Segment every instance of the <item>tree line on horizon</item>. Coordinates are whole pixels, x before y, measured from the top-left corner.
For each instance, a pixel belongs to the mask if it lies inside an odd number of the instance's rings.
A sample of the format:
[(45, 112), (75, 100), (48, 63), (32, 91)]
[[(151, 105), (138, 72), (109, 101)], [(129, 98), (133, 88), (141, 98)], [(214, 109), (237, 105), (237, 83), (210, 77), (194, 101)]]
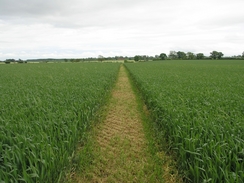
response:
[(133, 57), (124, 56), (104, 57), (101, 55), (97, 56), (99, 57), (78, 58), (69, 58), (57, 59), (53, 58), (35, 59), (27, 60), (17, 59), (19, 60), (11, 59), (7, 59), (4, 61), (6, 64), (13, 63), (17, 63), (38, 62), (46, 63), (51, 62), (74, 62), (95, 61), (112, 61), (110, 60), (123, 61), (131, 60), (138, 61), (147, 61), (151, 60), (155, 61), (160, 60), (191, 60), (198, 59), (196, 60), (205, 59), (231, 59), (229, 60), (236, 59), (244, 59), (244, 52), (243, 50), (242, 55), (233, 56), (229, 57), (224, 57), (224, 55), (222, 52), (214, 51), (210, 52), (210, 56), (206, 56), (202, 53), (199, 53), (195, 54), (191, 52), (175, 51), (170, 51), (168, 55), (165, 53), (161, 53), (158, 55), (153, 56), (143, 55), (136, 55)]
[[(186, 52), (186, 53), (182, 51), (177, 51), (179, 52), (174, 51), (170, 51), (168, 55), (166, 53), (162, 53), (158, 55), (155, 55), (154, 60), (183, 60), (206, 59), (244, 59), (244, 50), (242, 54), (242, 55), (235, 56), (229, 57), (222, 57), (225, 55), (221, 52), (215, 51), (210, 52), (210, 56), (206, 56), (202, 53), (199, 53), (195, 54), (191, 52)], [(134, 58), (135, 61), (145, 60), (145, 56), (137, 55)]]

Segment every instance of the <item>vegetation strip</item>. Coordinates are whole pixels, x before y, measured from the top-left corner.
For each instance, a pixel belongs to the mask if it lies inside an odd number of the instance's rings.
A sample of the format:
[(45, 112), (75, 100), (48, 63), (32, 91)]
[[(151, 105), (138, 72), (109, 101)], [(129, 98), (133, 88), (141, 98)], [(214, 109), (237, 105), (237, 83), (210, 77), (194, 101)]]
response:
[(167, 139), (169, 151), (174, 151), (177, 155), (179, 168), (191, 182), (219, 182), (242, 183), (244, 179), (244, 132), (244, 125), (243, 121), (244, 117), (243, 109), (244, 97), (243, 93), (244, 87), (243, 83), (244, 77), (243, 78), (244, 65), (242, 61), (165, 61), (161, 62), (151, 62), (136, 64), (125, 64), (133, 79), (143, 96), (151, 115), (154, 119), (154, 124), (158, 132), (158, 138), (163, 145)]
[(0, 67), (0, 135), (0, 182), (26, 182), (30, 183), (35, 182), (58, 182), (65, 167), (68, 163), (78, 142), (83, 143), (94, 116), (101, 107), (105, 103), (110, 92), (115, 83), (119, 67), (119, 64), (107, 64), (97, 63), (87, 64), (76, 63), (72, 64), (24, 64), (4, 65)]
[(80, 182), (163, 182), (162, 166), (160, 171), (148, 150), (148, 142), (144, 134), (144, 131), (142, 123), (142, 118), (141, 114), (138, 110), (138, 106), (135, 95), (132, 89), (126, 72), (123, 65), (120, 70), (117, 83), (112, 93), (111, 99), (107, 109), (107, 114), (104, 121), (96, 127), (93, 140), (94, 140), (93, 155), (94, 159), (90, 167), (83, 171), (73, 179), (73, 181)]

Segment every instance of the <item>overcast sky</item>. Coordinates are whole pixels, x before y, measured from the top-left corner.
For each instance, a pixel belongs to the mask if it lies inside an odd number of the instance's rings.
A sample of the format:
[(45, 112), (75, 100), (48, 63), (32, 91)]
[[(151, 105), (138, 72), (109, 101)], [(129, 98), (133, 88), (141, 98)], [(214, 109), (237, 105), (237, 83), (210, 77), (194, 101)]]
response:
[(223, 52), (225, 56), (241, 55), (244, 50), (244, 0), (0, 0), (0, 60), (4, 60), (8, 58), (20, 59), (41, 58), (72, 58), (97, 57), (98, 55), (109, 56), (133, 56), (138, 54), (155, 56), (163, 52), (167, 54), (172, 50), (177, 51), (200, 53), (207, 55), (214, 50)]

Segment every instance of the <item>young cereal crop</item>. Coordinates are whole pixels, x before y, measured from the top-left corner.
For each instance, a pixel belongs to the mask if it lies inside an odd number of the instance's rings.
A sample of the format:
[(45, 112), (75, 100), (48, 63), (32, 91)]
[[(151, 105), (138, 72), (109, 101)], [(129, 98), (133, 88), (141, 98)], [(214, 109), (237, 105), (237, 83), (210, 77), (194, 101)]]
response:
[(168, 142), (169, 148), (177, 153), (179, 168), (186, 175), (186, 181), (197, 183), (206, 182), (217, 182), (240, 183), (244, 181), (244, 87), (244, 61), (210, 61), (168, 61), (133, 64), (126, 64), (132, 78), (140, 90), (151, 113), (154, 119), (159, 138), (164, 138)]
[(0, 68), (0, 165), (0, 183), (23, 182), (57, 182), (60, 177), (69, 158), (75, 149), (77, 143), (83, 139), (94, 115), (100, 107), (104, 103), (117, 76), (119, 64), (86, 63), (82, 64), (24, 64), (2, 65)]

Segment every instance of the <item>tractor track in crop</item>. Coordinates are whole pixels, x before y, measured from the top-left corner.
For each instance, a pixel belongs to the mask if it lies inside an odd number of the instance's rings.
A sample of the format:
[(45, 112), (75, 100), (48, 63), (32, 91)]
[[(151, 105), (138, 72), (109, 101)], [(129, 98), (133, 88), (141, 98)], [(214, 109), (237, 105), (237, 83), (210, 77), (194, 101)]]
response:
[[(82, 173), (76, 178), (76, 182), (92, 182), (96, 183), (105, 182), (162, 182), (166, 174), (155, 173), (156, 167), (151, 159), (151, 155), (148, 150), (147, 140), (144, 134), (143, 125), (141, 114), (138, 110), (138, 104), (127, 74), (125, 67), (122, 65), (120, 68), (118, 79), (116, 84), (112, 92), (112, 96), (108, 105), (106, 116), (102, 123), (98, 124), (95, 128), (94, 143), (94, 159), (89, 169)], [(174, 176), (170, 182), (174, 182)]]

